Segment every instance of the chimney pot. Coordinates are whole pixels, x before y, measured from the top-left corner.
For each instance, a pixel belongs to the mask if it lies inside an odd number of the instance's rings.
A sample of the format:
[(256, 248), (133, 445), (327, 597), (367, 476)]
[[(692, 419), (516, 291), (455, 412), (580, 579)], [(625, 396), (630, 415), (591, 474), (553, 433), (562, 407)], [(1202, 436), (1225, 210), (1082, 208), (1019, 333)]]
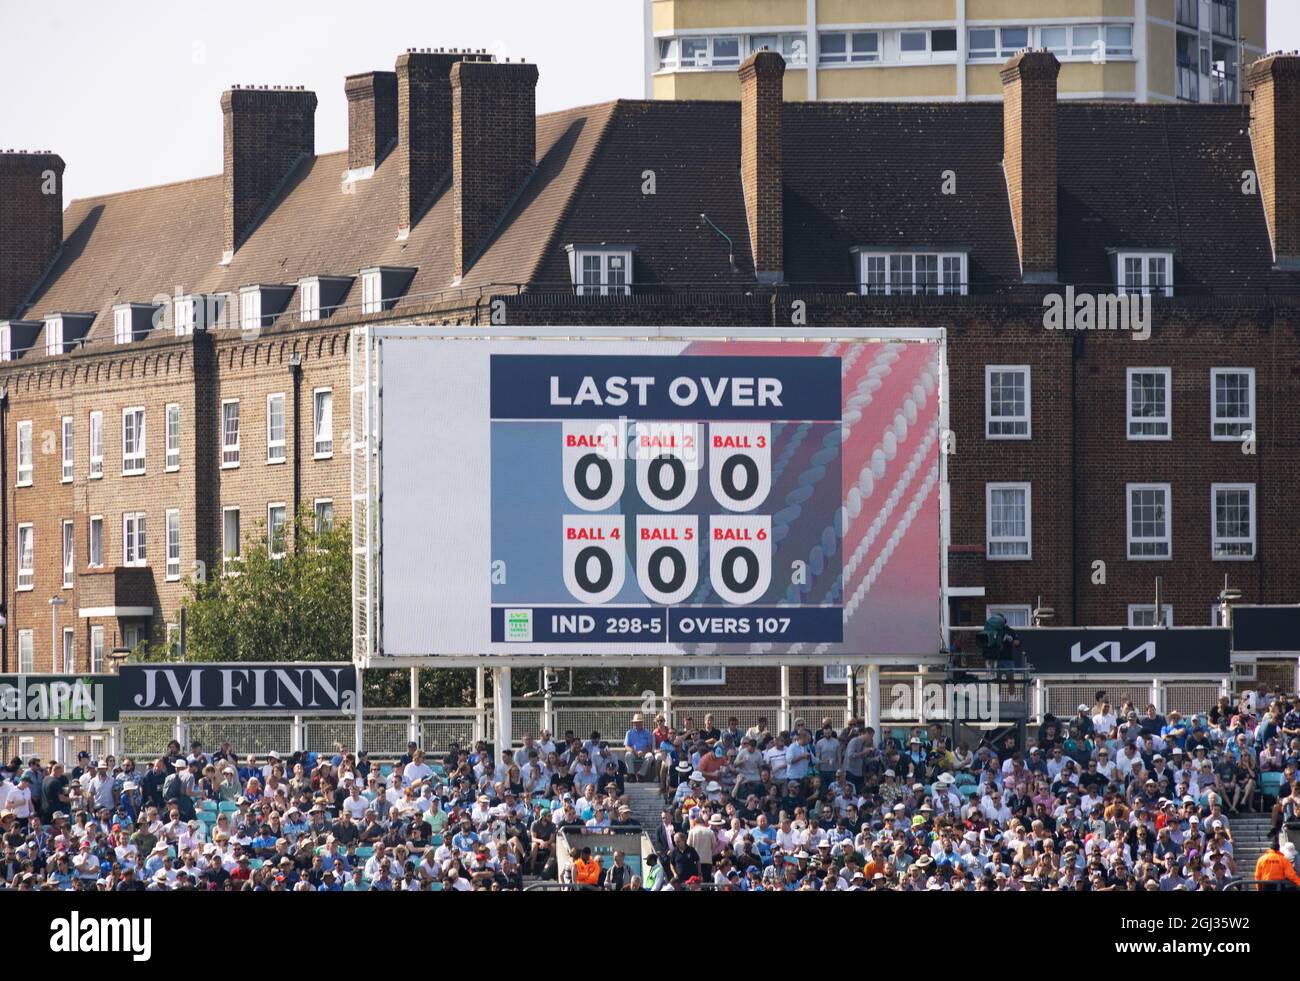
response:
[(1020, 259), (1022, 278), (1027, 282), (1057, 282), (1057, 81), (1060, 65), (1055, 56), (1047, 52), (1025, 50), (1010, 59), (1000, 72), (1004, 93), (1004, 165), (1011, 211)]

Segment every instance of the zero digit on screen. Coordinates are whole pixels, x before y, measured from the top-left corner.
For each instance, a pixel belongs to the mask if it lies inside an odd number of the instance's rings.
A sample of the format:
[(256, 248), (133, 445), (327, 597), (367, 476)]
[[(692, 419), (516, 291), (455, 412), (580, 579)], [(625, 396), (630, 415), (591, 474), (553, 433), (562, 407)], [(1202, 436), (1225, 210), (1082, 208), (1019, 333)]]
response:
[(771, 423), (715, 423), (709, 426), (709, 472), (711, 493), (715, 500), (730, 510), (742, 512), (753, 511), (764, 503), (771, 489)]
[(772, 552), (770, 515), (751, 516), (715, 515), (710, 517), (710, 583), (714, 591), (727, 603), (745, 605), (759, 600), (767, 591), (771, 582)]
[(571, 595), (580, 602), (594, 605), (608, 602), (618, 595), (624, 584), (626, 550), (624, 536), (624, 515), (565, 515), (563, 519), (563, 574), (566, 587)]

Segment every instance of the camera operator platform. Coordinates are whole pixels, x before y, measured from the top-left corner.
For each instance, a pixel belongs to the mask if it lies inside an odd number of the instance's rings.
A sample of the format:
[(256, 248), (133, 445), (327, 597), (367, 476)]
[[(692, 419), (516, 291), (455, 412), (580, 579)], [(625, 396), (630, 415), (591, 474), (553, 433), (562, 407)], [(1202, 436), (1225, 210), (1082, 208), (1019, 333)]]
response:
[[(983, 733), (983, 739), (996, 749), (1011, 738), (1015, 749), (1024, 750), (1026, 741), (1026, 727), (1030, 712), (1033, 667), (1026, 660), (1015, 631), (1001, 614), (992, 614), (975, 636), (977, 651), (966, 653), (951, 647), (945, 681), (957, 692), (964, 686), (988, 686), (996, 692), (996, 699), (953, 698), (954, 709), (951, 720), (953, 746), (961, 742), (962, 724), (978, 725)], [(997, 719), (991, 719), (959, 709), (974, 705), (984, 708), (991, 702), (996, 708)]]

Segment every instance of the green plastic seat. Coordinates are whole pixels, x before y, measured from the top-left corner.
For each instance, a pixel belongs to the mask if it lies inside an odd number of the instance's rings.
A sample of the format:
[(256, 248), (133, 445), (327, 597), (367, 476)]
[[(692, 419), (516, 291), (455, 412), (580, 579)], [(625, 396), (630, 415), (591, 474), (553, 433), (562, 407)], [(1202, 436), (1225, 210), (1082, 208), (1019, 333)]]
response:
[(355, 852), (356, 858), (366, 860), (373, 856), (375, 850), (373, 846), (358, 846)]
[(219, 805), (219, 812), (228, 814), (236, 812), (239, 810), (239, 805), (232, 801), (222, 801)]

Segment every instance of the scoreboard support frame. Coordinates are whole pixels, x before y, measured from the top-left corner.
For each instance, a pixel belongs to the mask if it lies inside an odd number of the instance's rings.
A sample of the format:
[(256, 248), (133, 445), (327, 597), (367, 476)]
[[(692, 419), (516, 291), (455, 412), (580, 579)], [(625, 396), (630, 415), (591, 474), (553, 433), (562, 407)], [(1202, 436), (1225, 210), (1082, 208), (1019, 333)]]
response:
[[(770, 655), (606, 654), (595, 655), (481, 654), (390, 656), (383, 654), (382, 527), (382, 426), (383, 346), (385, 340), (469, 340), (776, 341), (822, 343), (834, 341), (935, 342), (939, 345), (939, 430), (944, 444), (949, 430), (949, 385), (945, 328), (835, 328), (581, 327), (471, 328), (424, 325), (390, 326), (373, 325), (355, 328), (351, 333), (350, 445), (353, 522), (353, 653), (359, 676), (367, 668), (473, 668), (480, 680), (490, 668), (498, 712), (495, 736), (499, 742), (510, 734), (510, 672), (512, 668), (661, 667), (667, 679), (673, 666), (705, 665), (781, 667), (784, 680), (791, 665), (845, 664), (851, 670), (850, 699), (859, 668), (866, 667), (866, 714), (879, 716), (879, 668), (947, 664), (944, 638), (948, 636), (948, 581), (947, 554), (950, 541), (950, 500), (947, 477), (947, 447), (939, 453), (940, 591), (934, 654), (834, 656), (807, 654), (781, 655), (776, 664)], [(356, 720), (358, 740), (362, 729), (362, 707), (358, 702)], [(788, 703), (788, 686), (782, 685), (782, 705)]]

